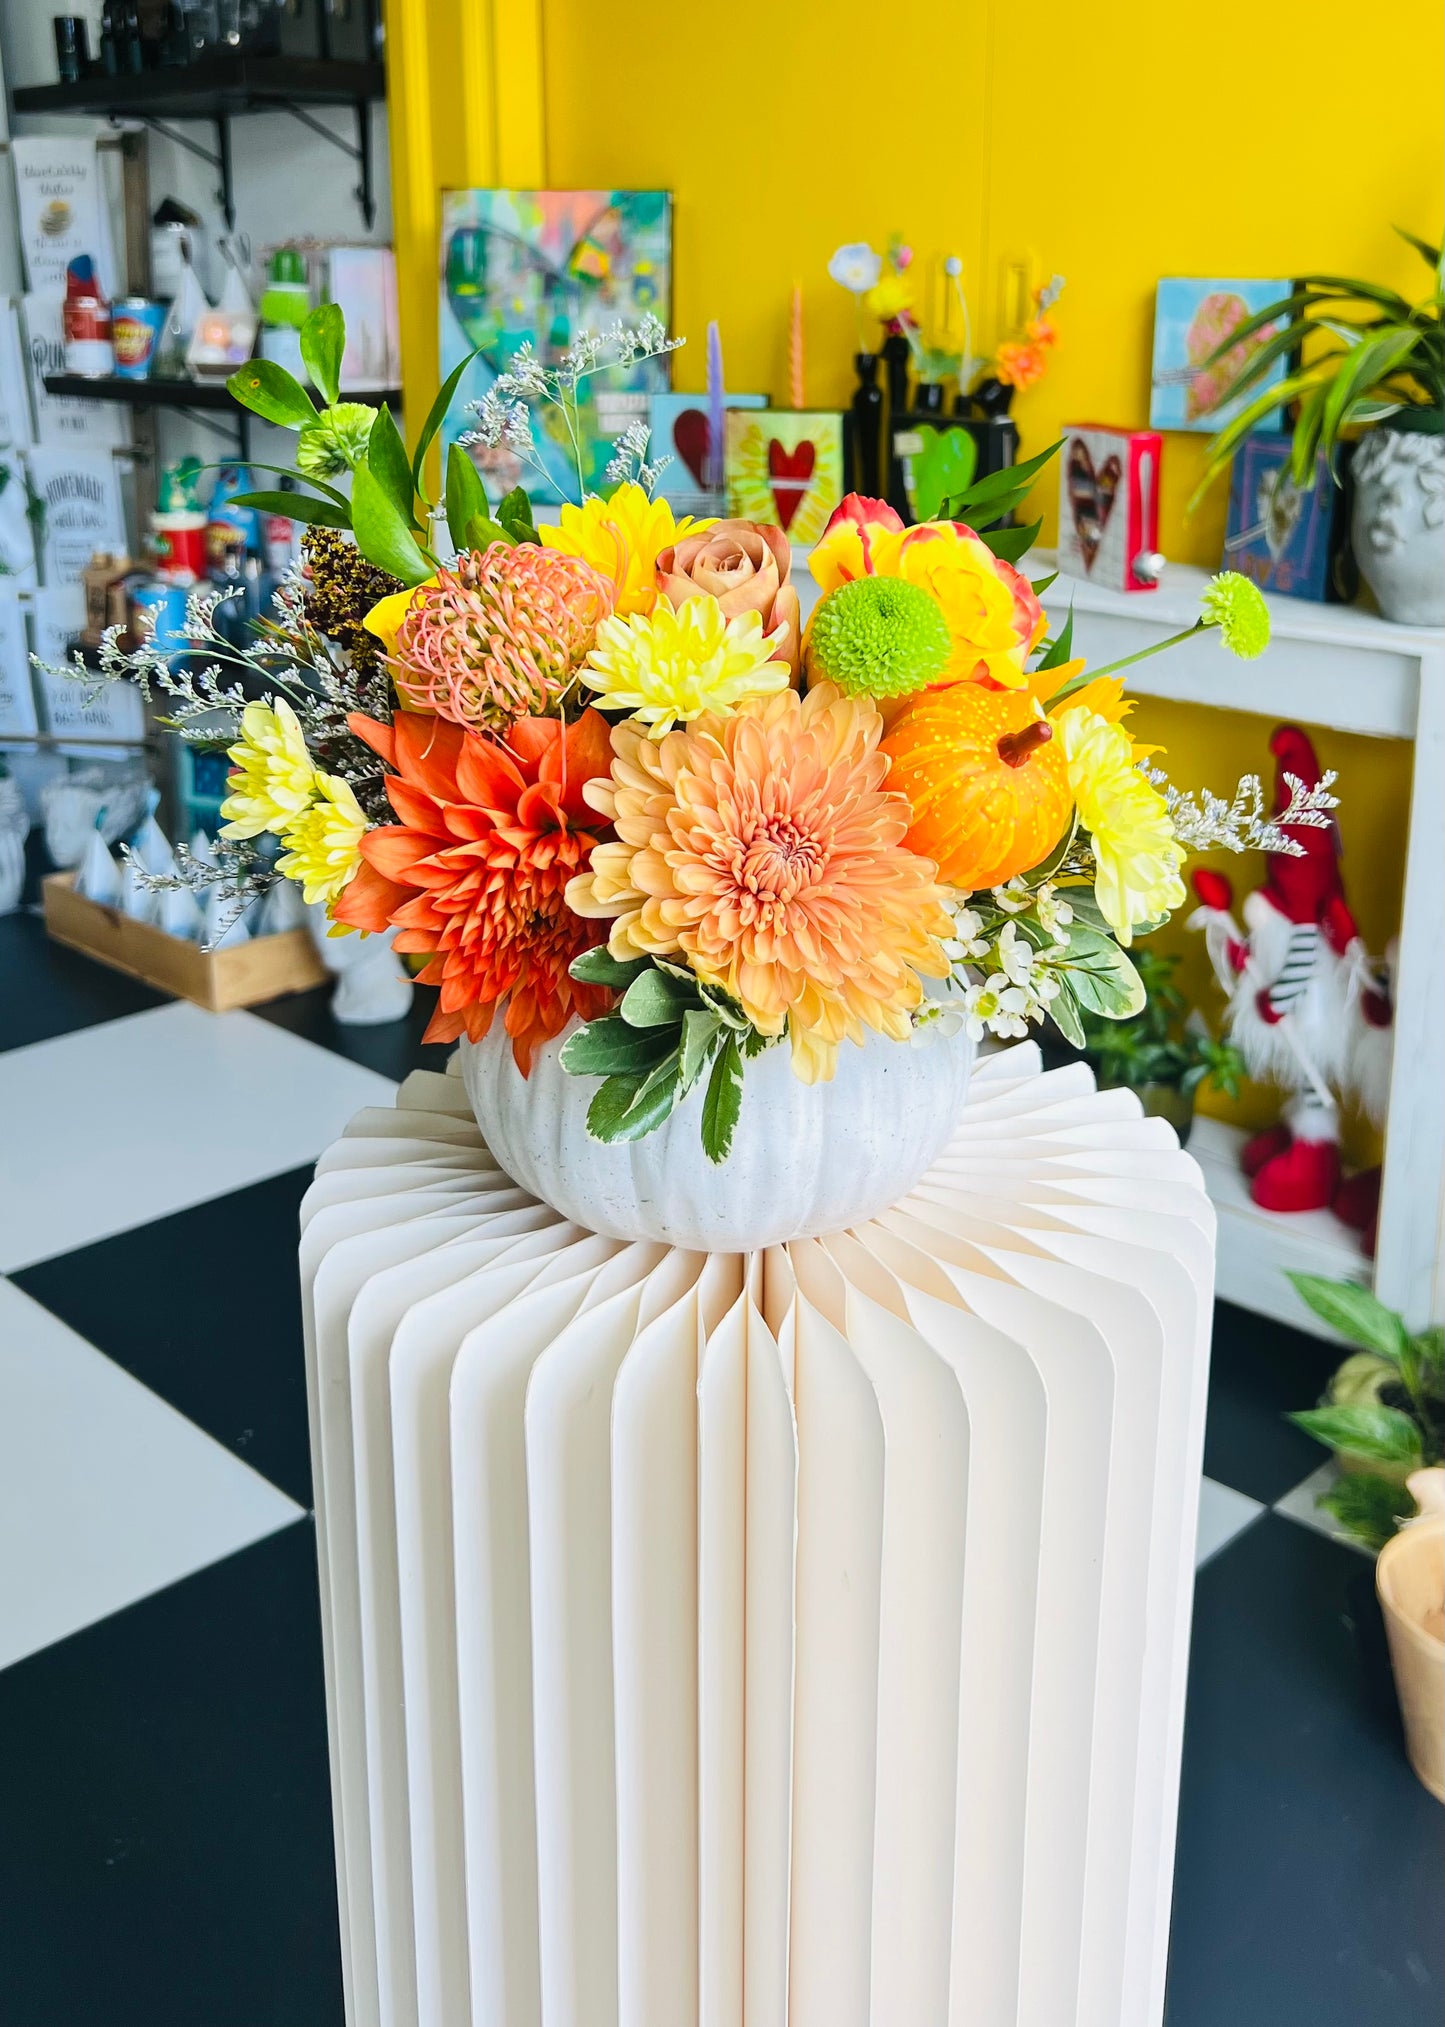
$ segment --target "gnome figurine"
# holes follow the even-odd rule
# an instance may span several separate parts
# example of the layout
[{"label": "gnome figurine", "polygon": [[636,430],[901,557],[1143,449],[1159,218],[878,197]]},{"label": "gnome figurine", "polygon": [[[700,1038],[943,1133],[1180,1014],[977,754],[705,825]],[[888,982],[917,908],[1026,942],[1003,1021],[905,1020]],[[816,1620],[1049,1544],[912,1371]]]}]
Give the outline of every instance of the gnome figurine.
[{"label": "gnome figurine", "polygon": [[[1290,1212],[1333,1207],[1351,1223],[1362,1223],[1370,1209],[1359,1177],[1341,1183],[1338,1098],[1356,1097],[1382,1122],[1388,1080],[1377,1064],[1392,1016],[1387,985],[1371,965],[1346,902],[1340,871],[1338,829],[1327,827],[1289,827],[1301,854],[1267,853],[1267,881],[1243,902],[1243,932],[1232,917],[1232,885],[1223,875],[1203,868],[1192,876],[1200,903],[1189,924],[1202,929],[1217,978],[1230,999],[1225,1027],[1254,1078],[1279,1084],[1289,1094],[1280,1123],[1247,1142],[1240,1157],[1255,1202],[1269,1211]],[[1322,774],[1311,743],[1300,728],[1283,724],[1269,742],[1277,765],[1274,811],[1279,816],[1291,801],[1287,775],[1313,788]]]}]

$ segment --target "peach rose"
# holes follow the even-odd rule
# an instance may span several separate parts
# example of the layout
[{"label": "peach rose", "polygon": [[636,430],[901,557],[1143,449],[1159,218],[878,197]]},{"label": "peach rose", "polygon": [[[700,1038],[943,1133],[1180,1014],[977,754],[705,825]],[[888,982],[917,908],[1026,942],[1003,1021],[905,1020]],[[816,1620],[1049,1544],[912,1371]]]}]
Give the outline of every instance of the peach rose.
[{"label": "peach rose", "polygon": [[800,607],[797,591],[790,585],[791,549],[781,529],[743,520],[721,520],[659,552],[656,569],[657,587],[677,607],[687,598],[705,596],[718,601],[725,618],[756,610],[768,636],[778,635],[771,658],[785,661],[795,682],[800,662]]}]

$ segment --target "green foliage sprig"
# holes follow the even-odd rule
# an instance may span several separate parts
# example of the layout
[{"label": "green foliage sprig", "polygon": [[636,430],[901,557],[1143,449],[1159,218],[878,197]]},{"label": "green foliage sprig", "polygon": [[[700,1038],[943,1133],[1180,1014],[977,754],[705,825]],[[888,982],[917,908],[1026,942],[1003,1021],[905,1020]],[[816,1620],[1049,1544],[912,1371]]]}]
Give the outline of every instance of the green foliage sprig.
[{"label": "green foliage sprig", "polygon": [[1445,1328],[1439,1325],[1411,1333],[1400,1316],[1359,1284],[1300,1273],[1288,1274],[1298,1294],[1314,1312],[1360,1350],[1339,1367],[1319,1407],[1290,1414],[1288,1419],[1334,1452],[1350,1467],[1319,1501],[1357,1539],[1376,1552],[1417,1509],[1405,1481],[1413,1471],[1445,1460]]},{"label": "green foliage sprig", "polygon": [[621,994],[617,1009],[579,1028],[563,1045],[560,1062],[569,1073],[603,1078],[586,1114],[589,1133],[602,1142],[638,1140],[661,1125],[708,1071],[701,1121],[703,1149],[714,1164],[727,1159],[740,1113],[744,1064],[778,1039],[760,1034],[732,996],[682,967],[649,957],[618,961],[603,945],[576,959],[570,968],[572,977]]},{"label": "green foliage sprig", "polygon": [[1188,1025],[1188,1003],[1172,979],[1180,959],[1176,956],[1138,947],[1132,956],[1142,989],[1142,1005],[1128,1019],[1099,1019],[1091,1012],[1085,1016],[1082,1045],[1102,1084],[1137,1089],[1149,1084],[1163,1084],[1191,1096],[1204,1083],[1214,1083],[1232,1098],[1238,1097],[1245,1070],[1243,1059],[1232,1044],[1216,1040],[1200,1027]]},{"label": "green foliage sprig", "polygon": [[[1206,473],[1190,504],[1194,506],[1250,431],[1280,406],[1298,401],[1289,474],[1297,487],[1310,485],[1320,452],[1338,481],[1337,449],[1346,432],[1401,415],[1418,431],[1435,434],[1445,431],[1445,335],[1442,331],[1445,279],[1441,249],[1396,228],[1433,271],[1433,287],[1414,304],[1393,290],[1354,278],[1315,274],[1300,279],[1289,296],[1258,311],[1236,327],[1204,363],[1206,371],[1260,332],[1270,332],[1220,397],[1220,405],[1249,393],[1253,397],[1210,443]],[[1264,388],[1265,376],[1282,360],[1288,369],[1283,380]]]},{"label": "green foliage sprig", "polygon": [[[939,518],[963,523],[976,531],[995,556],[1016,564],[1033,545],[1043,527],[1040,519],[1022,528],[1003,525],[1024,501],[1035,479],[1063,447],[1062,437],[1037,456],[977,480],[944,502]],[[1037,593],[1054,580],[1033,586]]]}]

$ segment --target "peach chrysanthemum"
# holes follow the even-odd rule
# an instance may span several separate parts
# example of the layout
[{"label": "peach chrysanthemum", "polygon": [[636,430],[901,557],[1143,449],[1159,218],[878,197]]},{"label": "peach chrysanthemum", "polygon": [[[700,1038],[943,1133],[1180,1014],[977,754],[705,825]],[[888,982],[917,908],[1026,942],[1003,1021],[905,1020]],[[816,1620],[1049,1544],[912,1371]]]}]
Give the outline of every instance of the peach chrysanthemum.
[{"label": "peach chrysanthemum", "polygon": [[429,715],[400,711],[389,727],[355,714],[349,726],[397,770],[385,782],[398,823],[369,829],[359,843],[363,860],[333,908],[336,921],[373,932],[397,925],[396,949],[431,956],[418,982],[440,987],[440,998],[423,1040],[448,1042],[464,1032],[475,1042],[488,1033],[498,1001],[507,998],[505,1025],[518,1067],[527,1075],[535,1047],[561,1032],[574,1013],[587,1021],[607,1010],[608,993],[570,978],[570,963],[600,939],[564,901],[567,880],[586,864],[603,828],[590,813],[581,793],[590,776],[606,775],[609,752],[606,720],[589,708],[566,727],[556,718],[518,720],[504,741],[457,728]]},{"label": "peach chrysanthemum", "polygon": [[402,702],[467,727],[503,731],[517,718],[544,713],[564,690],[589,651],[613,604],[612,586],[583,560],[526,543],[511,547],[499,541],[482,551],[466,552],[409,596],[387,664]]},{"label": "peach chrysanthemum", "polygon": [[911,815],[906,800],[883,787],[889,763],[877,749],[883,723],[874,704],[820,684],[802,698],[792,691],[747,700],[732,715],[707,714],[656,742],[634,723],[614,726],[612,775],[588,783],[586,799],[616,824],[617,840],[597,846],[588,872],[569,883],[567,901],[579,915],[614,918],[609,941],[615,956],[681,955],[699,976],[727,988],[762,1034],[789,1034],[794,1072],[806,1083],[832,1077],[839,1042],[873,1029],[903,1041],[922,993],[920,974],[942,978],[949,969],[939,941],[953,933],[929,863],[903,846]]}]

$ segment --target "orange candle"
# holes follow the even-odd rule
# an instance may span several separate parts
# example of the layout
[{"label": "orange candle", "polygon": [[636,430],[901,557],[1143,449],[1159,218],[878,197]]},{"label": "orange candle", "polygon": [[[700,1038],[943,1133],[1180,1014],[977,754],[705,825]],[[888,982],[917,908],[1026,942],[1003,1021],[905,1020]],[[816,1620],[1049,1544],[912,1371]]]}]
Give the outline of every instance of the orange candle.
[{"label": "orange candle", "polygon": [[795,284],[792,295],[789,346],[789,385],[791,406],[795,411],[806,408],[802,288],[800,284]]}]

